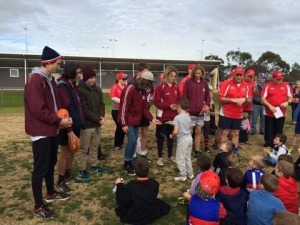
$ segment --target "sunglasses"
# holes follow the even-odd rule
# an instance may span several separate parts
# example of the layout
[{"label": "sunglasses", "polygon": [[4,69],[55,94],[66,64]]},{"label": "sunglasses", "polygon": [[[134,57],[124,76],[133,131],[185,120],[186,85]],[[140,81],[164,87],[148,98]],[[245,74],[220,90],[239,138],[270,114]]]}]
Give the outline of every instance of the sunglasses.
[{"label": "sunglasses", "polygon": [[121,78],[121,80],[126,81],[128,79],[126,78]]}]

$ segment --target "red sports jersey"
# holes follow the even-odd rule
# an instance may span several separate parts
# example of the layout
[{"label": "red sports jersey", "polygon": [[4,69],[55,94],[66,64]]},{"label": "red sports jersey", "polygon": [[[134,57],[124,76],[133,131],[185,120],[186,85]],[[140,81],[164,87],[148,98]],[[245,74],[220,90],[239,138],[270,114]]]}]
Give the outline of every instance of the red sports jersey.
[{"label": "red sports jersey", "polygon": [[[228,98],[236,99],[237,98],[248,98],[249,96],[249,90],[248,85],[247,85],[243,82],[239,84],[236,84],[234,80],[229,80],[221,84],[219,87],[218,99],[220,103],[223,97]],[[227,102],[221,104],[219,115],[229,118],[237,119],[241,119],[242,117],[243,110],[243,106],[240,106],[235,103]]]},{"label": "red sports jersey", "polygon": [[[288,101],[288,96],[292,96],[292,90],[290,86],[287,82],[281,82],[280,84],[276,84],[273,82],[268,82],[263,88],[261,93],[261,97],[265,97],[265,98],[272,106],[277,107],[281,105],[283,103]],[[265,112],[267,116],[271,117],[275,117],[271,110],[267,107],[265,107]],[[286,116],[286,108],[281,108],[283,115]]]},{"label": "red sports jersey", "polygon": [[[118,83],[117,83],[113,85],[112,85],[110,89],[110,98],[111,98],[115,97],[120,99],[121,97],[122,89]],[[115,110],[119,110],[119,103],[117,103],[113,101],[112,104],[112,109]]]}]

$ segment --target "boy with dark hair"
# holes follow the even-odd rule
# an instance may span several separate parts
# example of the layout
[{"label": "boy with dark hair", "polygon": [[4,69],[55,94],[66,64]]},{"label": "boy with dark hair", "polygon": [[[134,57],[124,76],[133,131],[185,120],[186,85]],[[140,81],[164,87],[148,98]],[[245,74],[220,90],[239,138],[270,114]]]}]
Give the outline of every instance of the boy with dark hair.
[{"label": "boy with dark hair", "polygon": [[57,112],[61,107],[57,90],[57,85],[54,78],[51,74],[56,73],[60,66],[62,58],[56,51],[46,46],[45,46],[42,53],[41,63],[41,67],[34,67],[25,86],[24,93],[25,123],[25,131],[30,137],[32,142],[33,160],[33,168],[31,180],[32,190],[35,203],[33,214],[46,219],[55,217],[55,213],[44,204],[42,191],[43,189],[43,180],[45,180],[47,192],[44,198],[45,202],[51,202],[57,200],[67,200],[70,196],[64,193],[59,193],[54,190],[54,170],[57,160],[58,143],[57,142],[57,135],[60,128],[68,128],[72,126],[72,118],[60,118],[57,116]]},{"label": "boy with dark hair", "polygon": [[263,152],[266,156],[266,160],[267,164],[274,166],[276,165],[278,161],[278,157],[283,154],[287,154],[290,155],[288,148],[285,145],[287,139],[286,135],[282,134],[277,134],[274,139],[273,142],[274,146],[272,152],[271,152],[269,148],[265,147],[263,148]]},{"label": "boy with dark hair", "polygon": [[289,211],[298,214],[298,197],[299,199],[298,190],[298,186],[297,181],[293,178],[294,174],[294,166],[292,163],[282,160],[277,163],[277,164],[275,168],[275,175],[278,177],[279,185],[277,189],[274,193],[275,196],[281,200],[288,212]]},{"label": "boy with dark hair", "polygon": [[173,120],[174,128],[172,133],[170,136],[171,140],[176,134],[177,139],[176,156],[176,162],[179,173],[174,179],[176,181],[185,181],[187,178],[192,179],[194,178],[192,164],[191,160],[191,156],[193,141],[192,136],[190,132],[190,126],[191,120],[187,112],[189,105],[188,99],[182,99],[180,102],[177,110],[178,114]]},{"label": "boy with dark hair", "polygon": [[190,203],[188,211],[189,216],[188,219],[188,223],[192,225],[201,224],[207,224],[220,225],[219,220],[226,217],[227,213],[222,203],[215,199],[215,195],[218,191],[220,187],[220,181],[219,176],[212,171],[208,170],[210,171],[203,172],[201,175],[199,184],[197,184],[196,189],[196,194],[191,197]]},{"label": "boy with dark hair", "polygon": [[227,167],[227,157],[231,154],[234,147],[234,145],[230,140],[226,140],[222,142],[220,146],[220,152],[216,155],[214,160],[213,162],[214,172],[218,174],[220,174],[223,168]]},{"label": "boy with dark hair", "polygon": [[250,169],[246,171],[244,176],[245,182],[246,187],[248,191],[254,190],[259,188],[260,177],[266,173],[261,169],[263,169],[265,165],[265,161],[263,157],[259,155],[255,155],[254,157],[253,155],[249,161],[249,165],[251,169]]},{"label": "boy with dark hair", "polygon": [[208,155],[204,154],[201,154],[203,155],[198,156],[196,161],[197,167],[198,168],[200,172],[195,178],[192,182],[192,183],[189,190],[188,191],[183,193],[183,198],[189,201],[194,194],[196,193],[195,189],[197,185],[198,183],[199,185],[201,175],[202,173],[209,170],[211,166],[211,161]]},{"label": "boy with dark hair", "polygon": [[219,191],[216,196],[216,197],[224,206],[226,210],[232,212],[235,216],[236,221],[236,225],[245,225],[247,224],[245,212],[246,212],[247,201],[248,199],[248,195],[247,191],[241,188],[243,184],[243,173],[240,169],[234,168],[230,168],[227,170],[226,179],[227,185],[221,186]]},{"label": "boy with dark hair", "polygon": [[115,210],[117,215],[119,216],[122,223],[126,223],[138,225],[150,224],[159,218],[169,213],[170,207],[167,203],[162,200],[158,198],[159,188],[159,183],[155,180],[148,177],[150,169],[149,161],[143,157],[137,157],[135,164],[135,172],[137,176],[136,180],[132,180],[125,184],[122,182],[121,178],[116,179],[115,183],[117,187],[116,194],[117,207]]},{"label": "boy with dark hair", "polygon": [[260,184],[261,190],[254,190],[250,192],[248,204],[248,225],[268,224],[272,224],[272,221],[276,213],[281,211],[285,211],[285,208],[282,202],[278,198],[274,196],[273,192],[278,188],[278,181],[277,177],[271,174],[265,174],[261,177]]},{"label": "boy with dark hair", "polygon": [[239,162],[239,158],[238,158],[237,154],[229,154],[226,159],[226,162],[227,166],[221,170],[219,174],[221,182],[221,185],[226,185],[226,176],[227,170],[231,168],[235,168],[237,167]]}]

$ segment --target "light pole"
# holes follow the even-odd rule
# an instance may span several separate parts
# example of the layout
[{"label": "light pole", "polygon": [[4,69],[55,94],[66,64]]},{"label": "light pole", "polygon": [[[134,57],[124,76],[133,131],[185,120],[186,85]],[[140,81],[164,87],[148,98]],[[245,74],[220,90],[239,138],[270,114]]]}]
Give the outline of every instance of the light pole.
[{"label": "light pole", "polygon": [[241,60],[241,56],[240,47],[237,47],[238,51],[238,65],[240,65]]},{"label": "light pole", "polygon": [[26,49],[26,53],[28,53],[28,49],[27,40],[27,28],[26,27],[24,28],[25,32],[25,39]]},{"label": "light pole", "polygon": [[102,46],[103,50],[104,48],[104,52],[105,58],[107,56],[106,51],[109,47],[107,46]]},{"label": "light pole", "polygon": [[113,49],[112,47],[113,51],[113,58],[114,56],[114,46],[116,41],[117,43],[117,39],[113,38],[108,40],[113,43],[112,44]]},{"label": "light pole", "polygon": [[203,60],[203,46],[204,40],[202,40],[202,45],[201,56],[201,60]]}]

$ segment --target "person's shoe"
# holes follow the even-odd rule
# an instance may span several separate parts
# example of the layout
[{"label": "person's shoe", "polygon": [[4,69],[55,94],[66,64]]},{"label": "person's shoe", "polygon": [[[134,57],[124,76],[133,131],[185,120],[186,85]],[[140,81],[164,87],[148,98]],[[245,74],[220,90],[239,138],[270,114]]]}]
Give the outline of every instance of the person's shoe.
[{"label": "person's shoe", "polygon": [[55,185],[55,187],[59,192],[63,192],[69,194],[70,194],[71,190],[69,186],[64,182],[60,182],[62,183]]},{"label": "person's shoe", "polygon": [[190,175],[188,175],[188,179],[190,179],[190,180],[194,179],[194,175],[192,174]]},{"label": "person's shoe", "polygon": [[178,181],[186,181],[187,179],[187,177],[185,176],[183,176],[179,174],[173,178],[175,179],[173,180]]},{"label": "person's shoe", "polygon": [[264,132],[260,132],[259,134],[264,135]]},{"label": "person's shoe", "polygon": [[36,209],[35,207],[33,210],[33,214],[36,216],[46,219],[50,219],[55,217],[57,215],[54,212],[49,209],[44,205],[42,205],[42,206]]},{"label": "person's shoe", "polygon": [[133,167],[129,166],[125,166],[124,169],[123,169],[126,174],[130,176],[135,176],[136,175]]},{"label": "person's shoe", "polygon": [[87,182],[91,179],[90,178],[86,170],[82,170],[84,171],[79,171],[79,175],[78,173],[77,179],[81,180],[83,182]]},{"label": "person's shoe", "polygon": [[194,154],[194,158],[196,158],[201,155],[201,151],[195,151]]},{"label": "person's shoe", "polygon": [[163,166],[163,158],[159,158],[157,162],[157,165],[162,166]]},{"label": "person's shoe", "polygon": [[148,150],[146,148],[145,150],[141,150],[140,156],[141,155],[146,156],[148,152]]},{"label": "person's shoe", "polygon": [[207,153],[211,153],[211,150],[207,147],[205,147],[205,152]]},{"label": "person's shoe", "polygon": [[56,200],[62,201],[66,200],[70,198],[70,195],[65,193],[55,192],[53,193],[55,194],[50,195],[46,194],[44,198],[44,199],[47,203],[52,202]]},{"label": "person's shoe", "polygon": [[89,170],[89,173],[92,174],[94,174],[98,172],[98,167],[97,166],[93,166],[95,167],[91,167]]},{"label": "person's shoe", "polygon": [[100,175],[108,173],[108,169],[107,171],[105,168],[98,166],[98,172]]},{"label": "person's shoe", "polygon": [[217,143],[214,143],[212,146],[214,150],[219,150],[219,147]]},{"label": "person's shoe", "polygon": [[256,132],[252,130],[251,130],[249,134],[251,135],[255,135]]},{"label": "person's shoe", "polygon": [[117,151],[121,150],[122,147],[118,146],[116,146],[115,145],[114,150]]},{"label": "person's shoe", "polygon": [[82,181],[78,179],[73,177],[70,177],[66,178],[65,176],[64,181],[66,184],[73,183],[82,183]]},{"label": "person's shoe", "polygon": [[176,158],[174,156],[170,156],[172,157],[169,157],[169,160],[174,163],[176,163]]}]

